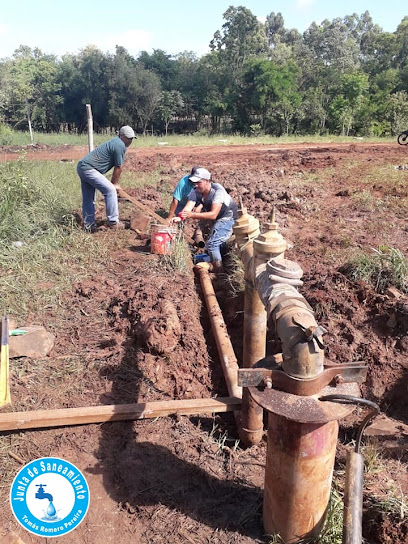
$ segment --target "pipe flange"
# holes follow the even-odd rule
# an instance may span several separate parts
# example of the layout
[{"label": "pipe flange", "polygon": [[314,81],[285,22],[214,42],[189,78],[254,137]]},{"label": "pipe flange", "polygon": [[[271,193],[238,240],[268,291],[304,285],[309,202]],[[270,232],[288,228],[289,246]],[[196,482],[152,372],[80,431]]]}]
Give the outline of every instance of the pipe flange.
[{"label": "pipe flange", "polygon": [[273,275],[292,280],[299,280],[303,275],[303,271],[299,264],[293,261],[284,258],[276,259],[273,258],[268,261],[267,265],[267,269],[268,273]]},{"label": "pipe flange", "polygon": [[288,393],[275,389],[265,389],[261,391],[255,387],[249,387],[250,394],[256,403],[266,410],[289,420],[301,423],[306,423],[323,424],[335,420],[339,420],[348,416],[356,407],[352,405],[340,404],[328,401],[320,401],[318,397],[329,395],[337,395],[342,394],[360,397],[360,389],[358,383],[344,383],[336,386],[325,386],[318,394],[311,396],[301,396]]}]

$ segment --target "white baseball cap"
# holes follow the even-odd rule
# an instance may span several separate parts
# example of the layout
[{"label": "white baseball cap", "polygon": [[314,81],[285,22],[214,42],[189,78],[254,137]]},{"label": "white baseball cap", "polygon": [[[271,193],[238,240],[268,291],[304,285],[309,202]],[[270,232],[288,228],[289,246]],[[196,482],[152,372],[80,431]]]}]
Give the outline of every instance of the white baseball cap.
[{"label": "white baseball cap", "polygon": [[123,135],[129,139],[136,138],[136,136],[133,129],[129,126],[122,126],[119,131],[119,135]]},{"label": "white baseball cap", "polygon": [[194,175],[190,176],[189,179],[191,182],[196,183],[202,180],[202,179],[206,180],[210,180],[211,179],[211,175],[209,171],[207,169],[203,168],[197,168],[195,171]]}]

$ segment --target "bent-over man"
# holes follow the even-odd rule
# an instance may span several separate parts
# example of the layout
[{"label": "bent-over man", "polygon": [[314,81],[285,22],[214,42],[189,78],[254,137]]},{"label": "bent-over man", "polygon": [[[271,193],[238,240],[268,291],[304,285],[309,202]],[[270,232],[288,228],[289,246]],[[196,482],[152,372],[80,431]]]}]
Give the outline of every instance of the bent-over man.
[{"label": "bent-over man", "polygon": [[[77,171],[81,181],[83,217],[83,227],[85,231],[90,232],[96,231],[95,217],[95,202],[96,190],[98,190],[104,195],[108,228],[124,228],[124,224],[119,221],[119,216],[117,190],[120,189],[119,182],[126,151],[136,136],[133,130],[130,126],[124,126],[120,128],[118,136],[100,145],[78,162]],[[111,182],[103,175],[113,168]]]}]

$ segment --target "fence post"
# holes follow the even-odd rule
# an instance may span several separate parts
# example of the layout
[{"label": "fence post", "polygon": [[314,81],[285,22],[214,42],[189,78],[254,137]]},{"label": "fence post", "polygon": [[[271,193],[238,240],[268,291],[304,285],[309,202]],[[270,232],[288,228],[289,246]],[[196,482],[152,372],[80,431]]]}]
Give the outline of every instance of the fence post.
[{"label": "fence post", "polygon": [[93,136],[93,122],[91,106],[90,104],[86,104],[87,117],[88,127],[88,142],[89,152],[93,151],[94,147]]}]

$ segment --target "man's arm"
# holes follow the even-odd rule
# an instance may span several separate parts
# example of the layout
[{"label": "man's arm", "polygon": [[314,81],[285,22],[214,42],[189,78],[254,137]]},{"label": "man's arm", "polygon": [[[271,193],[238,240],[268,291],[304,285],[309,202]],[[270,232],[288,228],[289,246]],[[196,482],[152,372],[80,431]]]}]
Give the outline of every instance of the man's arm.
[{"label": "man's arm", "polygon": [[179,201],[175,198],[173,196],[173,199],[170,206],[169,213],[167,219],[169,222],[174,216],[174,214],[177,207]]},{"label": "man's arm", "polygon": [[[221,209],[223,203],[213,203],[210,211],[206,212],[195,212],[191,211],[194,206],[194,202],[189,201],[181,213],[184,220],[185,219],[215,220],[217,217]],[[192,204],[188,209],[188,206],[190,203]]]},{"label": "man's arm", "polygon": [[120,189],[119,182],[122,170],[122,166],[115,166],[113,172],[111,179],[111,183],[114,185],[116,189]]}]

